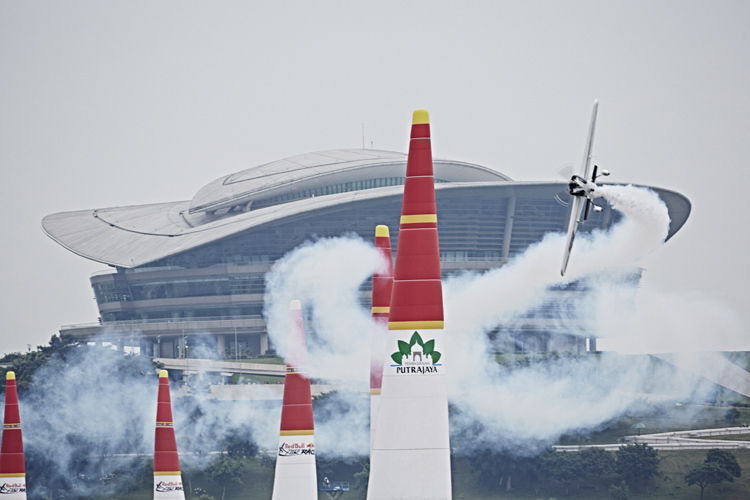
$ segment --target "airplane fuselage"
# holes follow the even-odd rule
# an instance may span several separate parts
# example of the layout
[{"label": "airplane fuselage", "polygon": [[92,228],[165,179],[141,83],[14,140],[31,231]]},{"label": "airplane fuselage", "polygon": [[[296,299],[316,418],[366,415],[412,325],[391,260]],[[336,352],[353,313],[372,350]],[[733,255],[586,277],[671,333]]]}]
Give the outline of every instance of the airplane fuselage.
[{"label": "airplane fuselage", "polygon": [[596,197],[595,192],[597,185],[592,181],[588,181],[577,175],[573,175],[569,184],[569,193],[573,196],[585,197],[591,200]]}]

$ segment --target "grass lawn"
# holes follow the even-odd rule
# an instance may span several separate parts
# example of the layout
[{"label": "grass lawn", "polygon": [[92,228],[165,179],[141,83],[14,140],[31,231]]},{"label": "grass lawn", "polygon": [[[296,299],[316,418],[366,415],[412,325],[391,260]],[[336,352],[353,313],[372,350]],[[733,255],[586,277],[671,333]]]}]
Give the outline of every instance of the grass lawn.
[{"label": "grass lawn", "polygon": [[[603,477],[598,492],[592,483],[584,481],[578,484],[571,484],[567,497],[563,485],[552,483],[543,484],[537,494],[533,485],[513,482],[514,489],[507,493],[503,487],[485,488],[478,484],[476,478],[466,460],[458,460],[453,476],[453,500],[525,500],[548,499],[605,500],[609,498],[608,491],[610,484],[619,484],[619,479],[614,475]],[[700,498],[700,488],[696,486],[686,486],[683,477],[689,470],[703,462],[706,455],[706,451],[659,451],[661,460],[660,469],[661,476],[652,482],[648,494],[644,491],[630,491],[630,500],[695,500]],[[731,483],[724,483],[718,486],[710,484],[705,491],[704,500],[720,500],[747,499],[750,495],[750,450],[735,450],[734,453],[743,470],[743,476]]]},{"label": "grass lawn", "polygon": [[276,357],[272,358],[262,358],[240,359],[241,364],[242,363],[268,364],[279,365],[285,365],[285,361],[283,358]]}]

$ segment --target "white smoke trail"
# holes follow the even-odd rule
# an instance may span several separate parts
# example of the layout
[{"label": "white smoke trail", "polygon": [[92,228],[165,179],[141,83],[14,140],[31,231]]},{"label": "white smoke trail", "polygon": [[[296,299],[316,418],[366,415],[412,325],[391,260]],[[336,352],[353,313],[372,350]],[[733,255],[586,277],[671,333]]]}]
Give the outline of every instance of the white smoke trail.
[{"label": "white smoke trail", "polygon": [[[558,273],[564,241],[560,234],[551,234],[503,267],[480,275],[466,275],[447,280],[444,288],[450,399],[457,411],[450,418],[456,445],[465,451],[489,446],[530,453],[554,442],[560,435],[588,431],[624,413],[646,389],[686,398],[698,384],[697,378],[642,356],[608,355],[567,359],[511,369],[496,364],[489,332],[499,327],[502,336],[528,321],[525,316],[543,306],[555,305],[553,317],[547,318],[549,328],[581,335],[593,330],[624,353],[749,349],[738,316],[719,303],[694,294],[669,295],[645,286],[636,293],[637,283],[621,279],[662,245],[669,223],[665,208],[656,195],[639,187],[601,187],[601,193],[626,215],[612,230],[578,235],[566,278]],[[354,236],[309,242],[278,261],[268,276],[265,311],[270,337],[282,355],[286,348],[290,299],[300,299],[307,315],[309,364],[312,378],[334,380],[355,390],[338,392],[316,416],[316,448],[327,457],[366,455],[369,448],[369,406],[367,396],[369,356],[370,313],[361,307],[358,288],[381,263],[376,249]],[[98,476],[107,475],[101,458],[109,453],[152,453],[157,383],[156,372],[144,357],[129,356],[131,364],[121,365],[123,357],[101,348],[87,348],[41,370],[31,391],[22,396],[21,408],[27,452],[43,455],[50,469],[60,472],[45,483],[49,489],[55,480],[62,490],[83,496],[102,491]],[[176,435],[181,452],[219,450],[226,436],[239,436],[256,442],[263,449],[274,449],[278,436],[280,401],[270,388],[266,400],[227,403],[197,397],[177,397],[178,384],[173,384],[173,403]],[[554,291],[580,279],[589,292]],[[82,481],[81,474],[96,480]]]},{"label": "white smoke trail", "polygon": [[267,275],[264,313],[270,338],[282,357],[287,348],[287,335],[289,328],[289,302],[293,299],[300,299],[306,318],[306,339],[308,354],[308,365],[311,378],[330,380],[355,390],[339,392],[326,403],[337,410],[315,415],[316,449],[328,458],[365,455],[369,449],[369,401],[367,392],[369,376],[371,314],[360,305],[358,288],[375,270],[385,266],[376,250],[357,236],[323,239],[302,245],[278,261]]},{"label": "white smoke trail", "polygon": [[[126,486],[132,475],[145,474],[149,485],[151,474],[147,460],[153,456],[158,382],[157,371],[148,358],[116,352],[109,347],[79,346],[67,353],[64,358],[54,357],[36,372],[33,383],[28,390],[20,393],[20,408],[29,483],[29,496],[34,497],[86,497],[111,494]],[[202,394],[192,397],[180,397],[182,383],[172,381],[171,386],[175,429],[183,472],[190,470],[192,452],[222,451],[225,439],[230,436],[257,443],[262,449],[274,449],[277,443],[280,414],[280,403],[277,392],[268,388],[264,398],[262,385],[256,392],[261,399],[252,401],[221,402],[205,398]]]},{"label": "white smoke trail", "polygon": [[[540,243],[531,246],[522,254],[501,268],[492,270],[480,275],[466,275],[448,280],[445,287],[445,306],[447,339],[460,339],[468,332],[486,332],[497,326],[508,326],[514,324],[520,316],[544,303],[556,300],[549,292],[550,287],[587,277],[591,286],[596,286],[602,293],[589,295],[597,298],[599,311],[607,301],[612,312],[621,308],[622,293],[630,294],[633,290],[622,284],[622,273],[631,272],[636,263],[657,249],[665,239],[669,228],[668,212],[663,202],[650,190],[628,186],[607,186],[601,188],[603,195],[615,203],[615,208],[624,210],[626,217],[616,226],[607,231],[594,231],[591,235],[581,234],[575,243],[567,278],[560,277],[557,271],[562,255],[564,235],[549,232]],[[558,319],[574,332],[574,326],[581,320],[595,320],[593,307],[588,304],[572,304],[568,302],[567,306],[587,307]],[[562,300],[570,300],[571,293],[562,293]],[[604,319],[611,315],[600,314]]]},{"label": "white smoke trail", "polygon": [[[637,393],[647,359],[623,364],[618,357],[604,357],[598,360],[576,359],[511,370],[498,365],[491,354],[494,350],[487,333],[498,326],[504,332],[516,330],[529,321],[525,316],[543,305],[555,314],[545,314],[546,328],[573,335],[582,334],[607,324],[621,325],[633,309],[623,305],[631,304],[636,285],[621,278],[642,259],[657,250],[666,237],[670,223],[666,207],[654,192],[630,186],[606,186],[599,192],[627,217],[608,231],[594,231],[590,234],[580,234],[575,243],[567,277],[562,278],[557,273],[564,244],[564,235],[550,234],[505,266],[478,276],[470,275],[449,279],[445,287],[446,338],[449,342],[450,362],[449,393],[452,401],[461,409],[460,416],[453,420],[462,426],[482,429],[475,441],[468,432],[461,439],[471,439],[471,446],[480,446],[482,440],[519,450],[534,451],[553,442],[563,434],[596,427],[621,413],[633,402],[623,394]],[[585,278],[585,288],[596,291],[580,292],[573,291],[555,292],[554,287]]]},{"label": "white smoke trail", "polygon": [[[483,441],[530,452],[554,442],[562,434],[595,428],[623,413],[646,387],[653,391],[654,370],[660,370],[661,390],[677,397],[688,397],[695,388],[696,379],[664,368],[647,357],[606,356],[566,360],[511,370],[498,365],[492,355],[494,348],[487,334],[495,328],[512,331],[540,306],[555,306],[556,317],[546,318],[548,328],[576,335],[591,332],[637,342],[634,329],[641,328],[648,315],[639,311],[633,270],[661,246],[667,236],[670,223],[666,206],[653,191],[631,186],[602,186],[598,192],[626,216],[611,230],[579,234],[566,278],[560,277],[558,272],[565,236],[552,233],[503,267],[478,275],[464,275],[447,280],[444,287],[446,338],[449,343],[449,397],[459,410],[452,418],[453,431],[466,446],[481,446]],[[308,342],[313,377],[335,375],[335,379],[365,384],[366,338],[346,326],[356,323],[360,332],[367,332],[368,315],[353,300],[358,284],[373,270],[375,257],[352,238],[326,240],[300,248],[287,256],[268,281],[266,311],[272,313],[268,329],[278,346],[283,346],[288,301],[296,294],[311,306],[315,333]],[[350,441],[360,442],[351,449],[365,451],[366,435],[355,437],[364,431],[365,416],[350,412],[346,418],[357,423],[349,428],[346,420],[333,418],[331,444],[344,428]],[[561,287],[581,279],[587,292],[556,292],[555,287]],[[319,295],[330,288],[337,299],[334,303]],[[352,358],[346,362],[339,360],[341,352]],[[354,308],[345,317],[343,307]],[[339,319],[352,318],[343,325]],[[276,310],[278,297],[284,297]]]},{"label": "white smoke trail", "polygon": [[282,357],[288,347],[286,339],[289,328],[289,302],[294,299],[300,300],[306,316],[306,332],[309,368],[312,377],[348,381],[366,384],[369,376],[369,363],[361,363],[361,359],[369,359],[369,333],[371,326],[370,312],[360,306],[358,289],[380,264],[380,257],[373,247],[356,236],[346,236],[339,238],[322,239],[314,243],[305,243],[278,261],[266,277],[266,288],[264,312],[270,339]]}]

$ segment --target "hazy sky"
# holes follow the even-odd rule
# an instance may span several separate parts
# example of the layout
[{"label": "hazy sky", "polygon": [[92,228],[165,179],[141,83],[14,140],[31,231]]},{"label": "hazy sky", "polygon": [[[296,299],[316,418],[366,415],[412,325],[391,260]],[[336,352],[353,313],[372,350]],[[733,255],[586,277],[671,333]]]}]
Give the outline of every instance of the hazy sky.
[{"label": "hazy sky", "polygon": [[750,236],[747,217],[750,170],[750,3],[745,1],[509,2],[196,2],[192,1],[24,2],[0,0],[0,158],[2,201],[0,264],[0,354],[46,343],[62,324],[94,322],[98,315],[88,279],[90,273],[107,267],[77,256],[50,240],[39,227],[42,217],[56,212],[190,199],[199,188],[222,175],[292,155],[324,149],[362,147],[362,126],[367,147],[406,152],[412,110],[427,107],[431,115],[434,156],[478,163],[496,169],[517,180],[553,180],[555,169],[566,163],[580,164],[593,99],[601,101],[594,153],[598,164],[613,173],[609,180],[657,186],[678,191],[692,200],[693,212],[681,232],[647,263],[643,279],[667,291],[694,292],[740,311],[750,302],[750,273],[745,258]]}]

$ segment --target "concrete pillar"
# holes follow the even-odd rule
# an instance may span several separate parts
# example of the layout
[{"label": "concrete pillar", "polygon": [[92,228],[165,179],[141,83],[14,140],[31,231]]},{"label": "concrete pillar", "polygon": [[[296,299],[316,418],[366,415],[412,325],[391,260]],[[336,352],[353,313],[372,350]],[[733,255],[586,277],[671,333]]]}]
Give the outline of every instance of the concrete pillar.
[{"label": "concrete pillar", "polygon": [[504,262],[508,260],[512,233],[516,199],[515,197],[510,197],[508,201],[503,238],[503,242],[501,258]]},{"label": "concrete pillar", "polygon": [[597,351],[597,338],[595,337],[589,337],[589,346],[588,351],[592,353],[598,352]]},{"label": "concrete pillar", "polygon": [[186,352],[186,338],[184,335],[180,335],[177,339],[179,356],[181,358],[185,358]]},{"label": "concrete pillar", "polygon": [[224,356],[226,349],[226,335],[218,334],[220,335],[216,335],[217,341],[217,351],[220,356]]},{"label": "concrete pillar", "polygon": [[257,354],[265,354],[269,347],[268,338],[268,334],[266,333],[261,333],[260,336],[260,352]]}]

